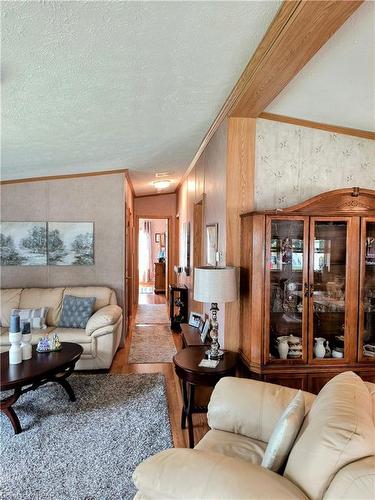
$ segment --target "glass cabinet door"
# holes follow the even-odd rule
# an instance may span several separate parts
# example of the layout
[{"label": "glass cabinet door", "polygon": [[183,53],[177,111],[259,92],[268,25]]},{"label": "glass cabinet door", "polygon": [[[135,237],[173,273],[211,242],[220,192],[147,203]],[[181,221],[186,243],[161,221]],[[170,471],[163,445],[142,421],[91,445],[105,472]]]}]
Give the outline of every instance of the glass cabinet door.
[{"label": "glass cabinet door", "polygon": [[375,363],[375,219],[362,219],[361,246],[361,293],[359,331],[359,361],[367,361]]},{"label": "glass cabinet door", "polygon": [[276,362],[280,363],[291,362],[306,362],[307,346],[306,336],[307,316],[307,273],[308,247],[307,243],[308,227],[308,219],[303,217],[289,218],[269,218],[267,225],[267,237],[266,241],[267,249],[266,290],[266,315],[265,328],[268,333],[265,337],[265,362]]},{"label": "glass cabinet door", "polygon": [[310,308],[309,322],[310,340],[310,358],[313,362],[332,361],[342,361],[347,358],[347,350],[346,341],[347,337],[346,326],[347,268],[348,256],[347,248],[348,220],[318,220],[312,219],[310,231],[310,282],[309,286]]}]

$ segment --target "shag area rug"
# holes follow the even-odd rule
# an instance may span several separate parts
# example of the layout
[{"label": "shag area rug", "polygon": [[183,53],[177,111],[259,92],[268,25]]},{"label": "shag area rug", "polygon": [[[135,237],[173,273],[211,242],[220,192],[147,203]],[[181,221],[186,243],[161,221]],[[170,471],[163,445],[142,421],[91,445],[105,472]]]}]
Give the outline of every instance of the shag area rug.
[{"label": "shag area rug", "polygon": [[172,334],[169,325],[155,324],[153,325],[136,325],[134,328],[131,340],[130,350],[128,359],[128,363],[156,363],[173,362],[173,356],[177,353]]},{"label": "shag area rug", "polygon": [[167,308],[166,304],[142,304],[138,306],[138,308],[135,323],[138,324],[168,324],[169,320],[167,312]]},{"label": "shag area rug", "polygon": [[86,375],[73,374],[69,379],[77,398],[75,403],[70,402],[64,390],[58,384],[49,384],[22,396],[14,406],[24,431],[14,436],[12,426],[2,414],[1,421],[1,497],[8,500],[79,500],[132,499],[136,491],[130,478],[137,464],[154,453],[173,446],[171,434],[163,374],[114,375],[110,374]]}]

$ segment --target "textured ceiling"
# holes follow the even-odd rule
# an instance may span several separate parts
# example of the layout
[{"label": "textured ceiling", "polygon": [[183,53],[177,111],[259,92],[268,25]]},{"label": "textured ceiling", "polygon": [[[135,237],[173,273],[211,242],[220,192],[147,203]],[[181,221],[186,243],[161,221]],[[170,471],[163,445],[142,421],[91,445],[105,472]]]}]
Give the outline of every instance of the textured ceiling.
[{"label": "textured ceiling", "polygon": [[375,130],[375,2],[367,1],[358,9],[321,49],[270,105],[266,111],[279,114],[331,124],[366,130]]},{"label": "textured ceiling", "polygon": [[19,178],[121,168],[129,168],[138,194],[154,191],[150,184],[156,171],[171,171],[175,183],[187,168],[205,134],[264,34],[280,5],[279,1],[223,2],[99,2],[76,1],[70,2],[2,2],[2,59],[4,66],[2,77],[2,178]]}]

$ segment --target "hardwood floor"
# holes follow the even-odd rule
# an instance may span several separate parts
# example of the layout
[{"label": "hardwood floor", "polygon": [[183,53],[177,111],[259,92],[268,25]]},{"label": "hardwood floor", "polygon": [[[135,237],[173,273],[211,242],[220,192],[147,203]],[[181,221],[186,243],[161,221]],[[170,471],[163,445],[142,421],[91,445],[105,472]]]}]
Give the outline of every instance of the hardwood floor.
[{"label": "hardwood floor", "polygon": [[139,296],[139,304],[162,304],[166,302],[166,298],[164,294],[154,294],[156,293],[148,294],[140,293]]},{"label": "hardwood floor", "polygon": [[[134,322],[130,328],[124,347],[118,351],[115,357],[111,368],[110,373],[160,373],[164,374],[166,383],[168,405],[173,441],[175,447],[188,447],[188,439],[187,430],[182,430],[180,426],[182,403],[182,398],[179,380],[174,371],[173,363],[144,363],[128,364],[128,359],[131,341],[134,328]],[[199,441],[209,429],[206,414],[193,414],[195,444]],[[182,348],[182,341],[180,335],[172,332],[173,338],[178,351]]]}]

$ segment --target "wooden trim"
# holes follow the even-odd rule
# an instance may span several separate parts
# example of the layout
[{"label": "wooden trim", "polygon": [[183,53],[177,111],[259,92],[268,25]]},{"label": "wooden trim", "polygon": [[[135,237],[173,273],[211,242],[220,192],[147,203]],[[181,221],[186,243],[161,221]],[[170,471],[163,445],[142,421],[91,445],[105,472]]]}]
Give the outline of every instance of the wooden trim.
[{"label": "wooden trim", "polygon": [[231,116],[256,117],[263,111],[300,71],[332,36],[359,7],[363,1],[350,1],[325,0],[321,1],[299,1],[287,2],[292,4],[287,18],[280,19],[280,13],[285,5],[285,2],[248,65],[243,75],[244,79],[242,91],[231,110]]},{"label": "wooden trim", "polygon": [[265,112],[264,112],[259,115],[259,118],[274,121],[296,125],[304,127],[313,128],[322,130],[334,133],[353,136],[373,140],[375,140],[375,132],[356,129],[323,123],[302,119],[281,115]]},{"label": "wooden trim", "polygon": [[117,170],[109,170],[105,171],[91,172],[72,174],[61,175],[49,176],[37,177],[17,179],[3,180],[0,181],[0,185],[14,184],[21,183],[37,182],[42,181],[61,180],[65,179],[85,177],[98,176],[104,175],[119,174],[124,173],[126,176],[127,169],[119,169]]},{"label": "wooden trim", "polygon": [[125,176],[128,183],[128,185],[132,193],[134,199],[135,195],[135,192],[133,184],[130,176],[129,171],[128,169],[125,169]]},{"label": "wooden trim", "polygon": [[364,1],[343,1],[339,0],[319,1],[288,0],[284,1],[244,71],[231,92],[203,139],[187,170],[181,179],[176,189],[178,190],[197,162],[216,131],[224,120],[228,117],[258,117],[274,99],[299,72],[302,68],[355,11]]},{"label": "wooden trim", "polygon": [[146,198],[158,196],[164,196],[169,195],[176,194],[176,191],[172,191],[174,192],[162,193],[156,193],[141,195],[135,195],[135,199],[144,198]]}]

